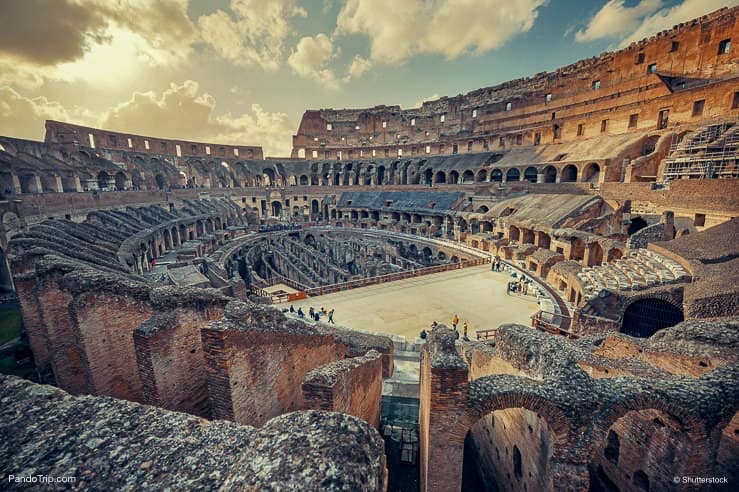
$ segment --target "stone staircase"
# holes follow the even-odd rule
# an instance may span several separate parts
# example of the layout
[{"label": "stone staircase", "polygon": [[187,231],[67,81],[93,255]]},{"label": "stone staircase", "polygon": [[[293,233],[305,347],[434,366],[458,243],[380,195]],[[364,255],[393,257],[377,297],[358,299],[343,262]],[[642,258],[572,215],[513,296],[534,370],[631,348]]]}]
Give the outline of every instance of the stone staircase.
[{"label": "stone staircase", "polygon": [[641,248],[632,251],[629,255],[609,263],[593,267],[585,267],[577,275],[583,287],[585,300],[590,300],[598,296],[599,292],[604,289],[612,291],[623,290],[640,290],[652,287],[678,282],[690,278],[688,272],[678,263],[647,249]]}]

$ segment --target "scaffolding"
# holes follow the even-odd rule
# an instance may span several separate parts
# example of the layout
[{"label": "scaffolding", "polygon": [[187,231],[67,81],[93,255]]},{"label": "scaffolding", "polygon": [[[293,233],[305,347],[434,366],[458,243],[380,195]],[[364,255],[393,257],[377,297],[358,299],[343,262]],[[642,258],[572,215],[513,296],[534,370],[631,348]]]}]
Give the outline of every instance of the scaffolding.
[{"label": "scaffolding", "polygon": [[681,179],[712,179],[726,177],[739,177],[739,121],[726,119],[715,119],[703,122],[698,129],[685,135],[680,141],[676,134],[673,138],[668,156],[665,160],[664,180]]}]

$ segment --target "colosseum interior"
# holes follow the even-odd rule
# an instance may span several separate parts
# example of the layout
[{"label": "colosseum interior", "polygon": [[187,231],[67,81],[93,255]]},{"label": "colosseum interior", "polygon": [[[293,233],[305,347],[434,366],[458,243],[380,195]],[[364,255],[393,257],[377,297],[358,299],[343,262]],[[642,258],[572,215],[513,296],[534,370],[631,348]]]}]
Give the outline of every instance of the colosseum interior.
[{"label": "colosseum interior", "polygon": [[[683,23],[632,45],[552,71],[403,109],[388,104],[369,108],[305,110],[289,158],[265,158],[260,146],[234,146],[121,133],[48,120],[44,142],[0,136],[0,285],[5,303],[19,306],[24,331],[0,351],[16,376],[0,375],[0,476],[6,484],[10,473],[77,476],[77,487],[94,489],[635,491],[697,490],[677,477],[724,477],[711,490],[737,490],[739,466],[739,6]],[[454,301],[467,297],[480,308],[480,321],[453,327]],[[439,295],[427,303],[421,290],[429,282]],[[312,312],[336,306],[336,320]]]}]

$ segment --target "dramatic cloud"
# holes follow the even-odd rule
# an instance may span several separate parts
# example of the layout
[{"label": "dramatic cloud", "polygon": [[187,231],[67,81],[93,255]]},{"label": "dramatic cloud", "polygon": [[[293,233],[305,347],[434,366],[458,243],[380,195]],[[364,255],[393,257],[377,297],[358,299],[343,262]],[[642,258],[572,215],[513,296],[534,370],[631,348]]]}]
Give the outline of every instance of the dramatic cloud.
[{"label": "dramatic cloud", "polygon": [[103,0],[5,0],[0,7],[5,22],[0,30],[0,54],[33,65],[53,65],[80,60],[96,47],[113,42],[110,29],[117,27],[137,35],[143,42],[137,47],[154,55],[153,59],[171,61],[171,57],[180,58],[195,38],[195,28],[187,16],[187,0],[161,0],[154,2],[143,0],[121,0],[114,2]]},{"label": "dramatic cloud", "polygon": [[298,43],[296,48],[288,58],[288,64],[297,74],[303,77],[315,80],[324,86],[330,89],[335,89],[339,86],[335,75],[332,70],[328,69],[325,65],[337,55],[331,40],[325,34],[321,33],[313,37],[303,37]]},{"label": "dramatic cloud", "polygon": [[284,113],[268,113],[258,104],[251,105],[251,113],[237,114],[228,113],[220,115],[215,115],[216,99],[208,93],[200,93],[198,82],[186,81],[181,85],[171,84],[170,88],[159,94],[155,92],[135,93],[132,98],[109,111],[102,119],[100,126],[107,129],[155,136],[248,145],[263,145],[266,155],[287,156],[291,148],[291,136],[295,126]]},{"label": "dramatic cloud", "polygon": [[235,64],[244,66],[258,65],[267,70],[275,70],[279,68],[284,56],[284,43],[290,32],[289,19],[298,16],[306,17],[306,10],[296,6],[293,0],[232,0],[230,4],[231,15],[219,9],[208,15],[202,16],[197,20],[202,40],[214,50],[221,57]]},{"label": "dramatic cloud", "polygon": [[[603,39],[620,39],[619,47],[624,47],[635,41],[651,36],[655,33],[718,9],[727,4],[726,0],[685,0],[681,3],[672,7],[663,7],[662,0],[644,0],[632,7],[626,7],[623,0],[609,0],[589,21],[587,27],[583,30],[576,32],[575,39],[580,42],[586,42]],[[735,0],[728,4],[737,4]]]},{"label": "dramatic cloud", "polygon": [[96,123],[90,114],[86,114],[79,110],[68,110],[59,102],[51,101],[44,97],[30,98],[23,96],[10,87],[0,87],[0,135],[10,135],[14,137],[36,140],[43,140],[44,132],[44,121],[48,119],[77,122],[83,124]]},{"label": "dramatic cloud", "polygon": [[537,9],[545,4],[547,0],[520,0],[514,3],[507,0],[439,0],[431,3],[420,0],[349,0],[342,8],[337,19],[337,34],[366,34],[370,40],[370,58],[373,62],[393,64],[402,62],[416,54],[441,54],[451,59],[469,52],[477,54],[500,47],[515,35],[530,30],[537,16]]},{"label": "dramatic cloud", "polygon": [[624,0],[609,0],[596,14],[589,22],[588,26],[585,30],[576,32],[575,39],[579,42],[586,42],[600,39],[616,37],[632,31],[636,28],[643,17],[653,13],[661,7],[661,0],[643,0],[638,4],[632,7],[624,7]]}]

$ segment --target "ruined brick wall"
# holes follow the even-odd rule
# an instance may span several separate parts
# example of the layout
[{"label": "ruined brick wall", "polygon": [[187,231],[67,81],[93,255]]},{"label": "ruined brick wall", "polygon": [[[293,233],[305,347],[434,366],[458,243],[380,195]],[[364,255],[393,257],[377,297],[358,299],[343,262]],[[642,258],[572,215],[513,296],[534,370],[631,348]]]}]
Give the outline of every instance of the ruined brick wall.
[{"label": "ruined brick wall", "polygon": [[302,385],[303,396],[306,408],[317,409],[346,413],[363,419],[378,429],[380,424],[380,403],[382,392],[382,357],[377,351],[370,351],[364,356],[333,362],[316,368],[307,373]]},{"label": "ruined brick wall", "polygon": [[474,460],[482,467],[478,470],[489,490],[495,488],[501,491],[532,491],[552,489],[551,474],[549,463],[553,449],[553,436],[545,420],[532,411],[524,409],[507,409],[494,412],[483,417],[469,430],[475,454]]}]

